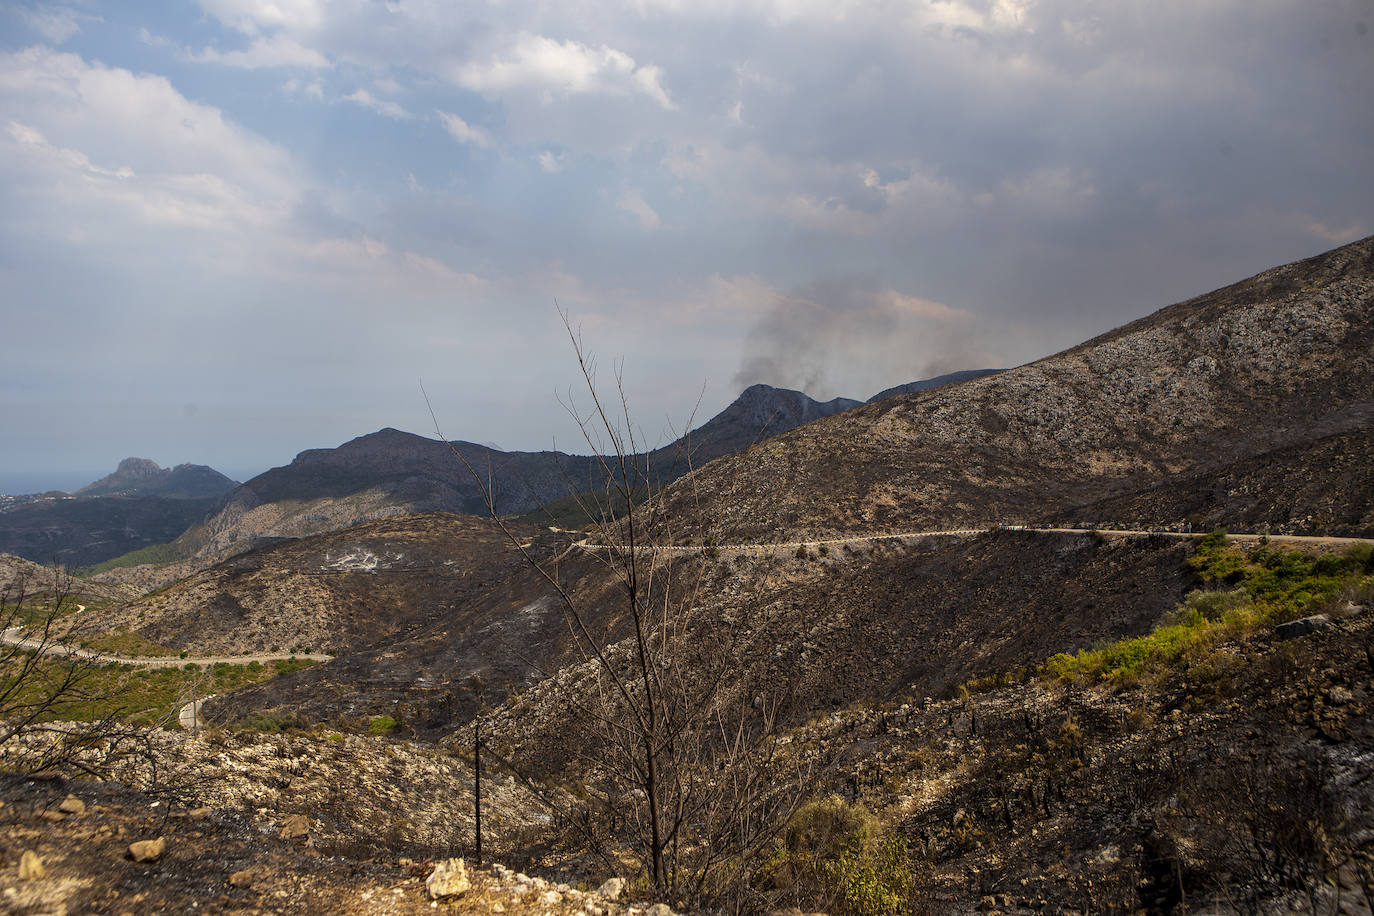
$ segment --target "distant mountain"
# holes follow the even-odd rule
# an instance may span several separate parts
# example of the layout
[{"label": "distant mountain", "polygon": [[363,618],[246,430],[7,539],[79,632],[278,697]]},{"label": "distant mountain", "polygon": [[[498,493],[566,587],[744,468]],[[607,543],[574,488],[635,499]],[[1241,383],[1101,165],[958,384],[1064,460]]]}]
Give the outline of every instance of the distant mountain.
[{"label": "distant mountain", "polygon": [[767,438],[785,432],[805,423],[859,406],[863,402],[841,397],[825,402],[819,402],[796,390],[777,388],[764,384],[755,384],[746,389],[729,406],[685,437],[652,453],[651,462],[659,482],[666,484],[687,471],[681,457],[685,447],[691,453],[691,467],[698,467],[721,456],[739,451]]},{"label": "distant mountain", "polygon": [[41,563],[59,563],[74,567],[91,566],[132,551],[167,542],[202,520],[237,483],[214,469],[202,465],[184,464],[164,470],[151,460],[133,457],[122,460],[115,472],[78,490],[75,494],[50,493],[0,504],[0,550]]},{"label": "distant mountain", "polygon": [[58,563],[73,567],[91,566],[136,550],[167,542],[201,520],[217,503],[216,499],[167,498],[158,496],[69,496],[63,494],[35,498],[0,511],[0,552],[14,554],[39,563]]},{"label": "distant mountain", "polygon": [[[304,450],[288,465],[266,471],[230,492],[209,519],[182,534],[159,559],[187,561],[164,567],[149,580],[145,569],[110,574],[149,585],[190,573],[224,557],[283,538],[296,538],[339,530],[361,522],[407,514],[441,511],[481,515],[486,512],[477,481],[456,457],[455,452],[494,486],[498,513],[513,515],[526,513],[598,486],[593,459],[559,452],[506,452],[458,440],[453,445],[387,427],[330,449]],[[807,422],[861,405],[844,397],[821,403],[797,391],[756,384],[745,391],[727,408],[682,439],[647,454],[655,485],[665,485],[695,467]]]},{"label": "distant mountain", "polygon": [[873,403],[903,394],[911,394],[977,378],[1003,371],[999,369],[977,369],[958,371],[923,380],[911,382],[889,388],[870,398],[866,403]]},{"label": "distant mountain", "polygon": [[238,483],[210,467],[202,465],[182,464],[170,469],[162,469],[154,461],[143,458],[129,457],[120,462],[115,472],[76,491],[75,496],[154,496],[172,499],[203,499],[220,497],[232,490]]}]

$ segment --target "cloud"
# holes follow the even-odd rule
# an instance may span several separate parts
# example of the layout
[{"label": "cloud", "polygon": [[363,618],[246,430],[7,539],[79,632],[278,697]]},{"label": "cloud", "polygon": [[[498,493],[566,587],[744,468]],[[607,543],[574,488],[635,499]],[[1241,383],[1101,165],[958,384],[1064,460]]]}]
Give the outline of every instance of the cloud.
[{"label": "cloud", "polygon": [[631,190],[624,193],[616,203],[619,208],[635,216],[643,229],[650,230],[657,229],[661,221],[659,215],[644,199],[641,193],[637,190]]},{"label": "cloud", "polygon": [[640,65],[628,54],[605,45],[593,47],[574,40],[560,42],[544,36],[524,32],[519,34],[505,51],[480,62],[470,61],[457,66],[451,75],[459,85],[479,92],[499,95],[506,92],[528,90],[543,94],[550,100],[560,96],[583,94],[644,95],[665,109],[672,110],[676,107],[662,84],[662,69],[653,65]]},{"label": "cloud", "polygon": [[322,0],[198,0],[201,8],[227,26],[248,34],[254,34],[266,29],[286,28],[309,29],[317,27],[326,19],[326,3]]},{"label": "cloud", "polygon": [[65,42],[80,30],[79,18],[97,18],[66,7],[45,5],[34,7],[18,7],[16,11],[22,21],[29,27],[54,44],[60,45]]},{"label": "cloud", "polygon": [[324,100],[324,87],[322,81],[317,78],[307,82],[298,78],[293,78],[288,80],[283,84],[282,89],[286,94],[301,94],[313,100],[320,101]]},{"label": "cloud", "polygon": [[343,97],[345,101],[348,101],[387,117],[396,120],[406,120],[414,117],[404,107],[394,101],[379,99],[367,90],[361,88]]},{"label": "cloud", "polygon": [[226,185],[241,188],[247,197],[265,203],[291,198],[296,181],[289,155],[282,148],[229,121],[217,107],[191,101],[179,93],[166,78],[88,62],[77,55],[38,47],[0,55],[0,101],[14,120],[40,134],[52,148],[76,151],[115,170],[127,168],[144,181],[164,181],[166,187],[189,187],[193,176],[214,176]]},{"label": "cloud", "polygon": [[206,48],[190,58],[195,61],[245,69],[287,68],[308,69],[321,69],[330,67],[329,59],[318,51],[306,47],[290,37],[276,34],[268,37],[255,38],[247,49],[223,52],[213,48]]},{"label": "cloud", "polygon": [[446,131],[459,143],[474,146],[485,149],[490,148],[494,145],[493,139],[488,131],[478,126],[471,125],[458,115],[440,110],[437,113]]},{"label": "cloud", "polygon": [[548,174],[553,174],[561,171],[564,167],[564,157],[549,150],[543,150],[538,157],[538,161],[542,171]]}]

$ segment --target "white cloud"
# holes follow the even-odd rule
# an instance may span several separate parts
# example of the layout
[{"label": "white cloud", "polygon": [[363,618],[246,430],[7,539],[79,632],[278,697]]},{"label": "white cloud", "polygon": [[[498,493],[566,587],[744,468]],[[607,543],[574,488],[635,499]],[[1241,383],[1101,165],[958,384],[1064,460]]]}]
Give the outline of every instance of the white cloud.
[{"label": "white cloud", "polygon": [[280,28],[311,29],[319,26],[325,18],[325,0],[200,0],[200,7],[226,25],[248,34],[255,34],[263,29]]},{"label": "white cloud", "polygon": [[365,89],[361,88],[343,97],[345,101],[348,101],[373,111],[386,117],[397,120],[405,120],[414,117],[402,105],[390,100],[378,99]]},{"label": "white cloud", "polygon": [[533,90],[551,99],[556,96],[582,94],[644,95],[665,109],[674,110],[676,106],[662,85],[662,69],[653,65],[640,65],[628,53],[603,45],[593,47],[574,40],[560,41],[522,31],[505,51],[483,62],[468,62],[455,67],[453,77],[459,85],[479,92],[498,94],[515,90]]},{"label": "white cloud", "polygon": [[440,110],[436,112],[440,118],[446,131],[456,140],[462,144],[472,145],[481,148],[491,148],[494,144],[490,133],[483,128],[469,124],[458,115]]},{"label": "white cloud", "polygon": [[282,90],[288,94],[300,94],[317,101],[322,101],[324,97],[324,89],[322,81],[317,78],[307,82],[297,78],[292,78],[282,85]]},{"label": "white cloud", "polygon": [[79,150],[93,160],[127,166],[140,176],[215,175],[265,201],[292,198],[297,179],[285,150],[227,120],[218,108],[186,99],[166,78],[88,62],[77,55],[38,47],[0,55],[0,104],[14,120],[36,129],[56,148]]},{"label": "white cloud", "polygon": [[560,154],[556,154],[549,150],[545,150],[539,154],[538,161],[542,170],[546,173],[552,174],[562,171],[564,167],[564,157]]},{"label": "white cloud", "polygon": [[167,47],[172,44],[171,39],[162,35],[156,35],[151,32],[145,27],[140,27],[138,34],[138,40],[150,47]]},{"label": "white cloud", "polygon": [[649,230],[656,229],[660,224],[659,214],[645,201],[640,191],[636,190],[630,190],[623,194],[617,202],[619,208],[631,214],[637,218],[642,228]]},{"label": "white cloud", "polygon": [[17,11],[21,19],[32,29],[54,44],[62,44],[81,29],[77,18],[86,14],[78,14],[74,9],[58,6],[41,6],[36,8],[19,7]]},{"label": "white cloud", "polygon": [[331,66],[329,60],[321,53],[305,46],[287,36],[276,34],[268,37],[256,37],[247,49],[223,52],[213,48],[207,48],[191,57],[194,61],[247,69],[282,68],[321,69]]},{"label": "white cloud", "polygon": [[[34,127],[12,121],[8,124],[9,152],[6,159],[23,170],[34,191],[59,204],[61,211],[70,215],[100,213],[107,219],[130,219],[147,226],[221,231],[257,230],[274,222],[284,212],[254,198],[250,191],[213,174],[157,174],[140,176],[127,166],[98,166],[82,151],[53,145]],[[58,219],[59,231],[71,237],[72,228],[82,237],[89,237],[90,230],[85,219],[76,218],[69,222]]]}]

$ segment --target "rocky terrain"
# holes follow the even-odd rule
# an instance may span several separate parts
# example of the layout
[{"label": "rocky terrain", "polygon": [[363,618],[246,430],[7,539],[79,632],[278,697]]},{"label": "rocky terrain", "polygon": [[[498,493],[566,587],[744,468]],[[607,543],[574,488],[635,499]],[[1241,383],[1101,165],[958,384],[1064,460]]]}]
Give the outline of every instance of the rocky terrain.
[{"label": "rocky terrain", "polygon": [[[309,525],[342,523],[361,506],[388,513],[386,489],[325,496],[334,453],[298,458],[302,497],[290,503],[290,474],[268,476],[259,505],[302,512],[294,536],[224,560],[125,606],[95,609],[101,622],[158,644],[226,654],[282,647],[329,649],[336,658],[204,701],[209,727],[190,739],[152,732],[142,753],[101,775],[122,785],[15,779],[0,785],[4,898],[13,909],[109,910],[176,907],[187,898],[208,911],[291,911],[306,894],[324,911],[605,912],[613,906],[648,907],[653,883],[680,909],[880,916],[924,912],[1369,912],[1374,898],[1374,741],[1368,707],[1374,694],[1374,540],[1305,545],[1148,532],[1214,527],[1356,534],[1368,530],[1374,497],[1367,456],[1374,405],[1374,238],[1168,308],[1041,362],[850,408],[712,461],[636,505],[636,550],[626,547],[627,522],[579,533],[449,514],[389,515],[323,534]],[[469,852],[470,754],[480,739],[490,788],[489,853],[546,881],[478,869],[467,893],[430,901],[423,883],[448,856]],[[167,838],[156,862],[129,862],[130,841]],[[630,878],[630,904],[591,893],[612,877]],[[737,406],[741,423],[758,422],[769,400],[760,392]],[[385,437],[344,447],[384,463]],[[662,823],[679,832],[659,848],[645,840]],[[1042,519],[1081,531],[1027,530]],[[820,410],[793,398],[792,419]]]},{"label": "rocky terrain", "polygon": [[[473,601],[525,570],[523,561],[494,522],[470,516],[433,513],[367,522],[338,532],[293,540],[243,553],[120,607],[102,611],[99,622],[106,628],[133,627],[160,644],[211,654],[261,652],[298,647],[334,653],[394,642],[426,622],[467,613]],[[555,541],[547,531],[518,525],[511,530],[529,540]]]},{"label": "rocky terrain", "polygon": [[[227,735],[213,731],[199,739],[161,735],[165,773],[129,775],[124,783],[0,777],[0,906],[13,913],[142,912],[332,913],[429,914],[437,907],[426,879],[448,856],[468,854],[468,890],[441,900],[444,913],[534,913],[633,916],[647,912],[650,902],[624,900],[623,883],[602,890],[521,874],[502,865],[474,868],[471,771],[450,755],[396,742],[340,735],[286,736]],[[538,801],[498,774],[483,783],[487,855],[509,853],[508,839],[539,826],[547,816]]]},{"label": "rocky terrain", "polygon": [[[738,670],[762,670],[762,684],[791,698],[792,715],[803,717],[864,699],[888,699],[908,690],[942,696],[964,680],[1042,661],[1056,652],[1078,650],[1110,637],[1148,632],[1197,583],[1185,563],[1190,548],[1180,542],[1142,538],[1106,541],[1085,535],[1046,536],[998,531],[973,538],[947,538],[818,553],[759,556],[725,550],[711,560],[683,559],[678,575],[699,590],[703,618],[748,620],[748,631],[732,646]],[[470,679],[480,677],[487,702],[497,702],[513,689],[535,689],[544,675],[579,660],[568,642],[563,610],[547,585],[513,561],[506,578],[490,580],[490,590],[417,603],[432,612],[404,632],[344,652],[336,661],[237,693],[219,708],[232,717],[303,714],[309,721],[355,720],[360,715],[393,715],[411,734],[436,737],[463,723],[474,707]],[[560,574],[590,623],[613,638],[625,634],[622,601],[595,564],[567,560]],[[280,614],[280,627],[295,620],[297,631],[279,630],[280,645],[306,645],[304,631],[317,627],[309,613],[282,614],[270,598],[248,612],[255,617]],[[245,651],[257,632],[249,625],[206,634],[219,651]],[[174,635],[155,623],[140,632],[173,645],[191,644],[191,630]],[[553,716],[535,742],[555,746],[561,739],[562,719]],[[454,695],[444,710],[437,708],[445,692]],[[265,564],[284,562],[268,553]]]},{"label": "rocky terrain", "polygon": [[[1224,468],[1284,449],[1301,449],[1321,439],[1367,431],[1374,413],[1374,237],[1263,274],[1163,310],[1070,350],[1025,366],[935,390],[892,398],[812,423],[715,463],[669,491],[671,517],[694,518],[699,529],[718,529],[728,541],[779,540],[867,531],[934,529],[1066,517],[1106,499],[1174,481],[1199,481]],[[1307,496],[1340,488],[1333,475],[1347,472],[1308,466]],[[1367,519],[1371,495],[1368,489],[1347,493],[1346,518]],[[1320,507],[1286,503],[1287,517],[1269,521],[1294,527]],[[1182,522],[1180,517],[1163,517],[1154,524]]]},{"label": "rocky terrain", "polygon": [[6,601],[13,602],[21,591],[28,596],[52,597],[59,593],[67,593],[73,602],[93,604],[98,602],[112,607],[124,604],[140,595],[139,590],[125,585],[104,583],[68,576],[49,567],[14,555],[0,554],[0,595],[6,595]]}]

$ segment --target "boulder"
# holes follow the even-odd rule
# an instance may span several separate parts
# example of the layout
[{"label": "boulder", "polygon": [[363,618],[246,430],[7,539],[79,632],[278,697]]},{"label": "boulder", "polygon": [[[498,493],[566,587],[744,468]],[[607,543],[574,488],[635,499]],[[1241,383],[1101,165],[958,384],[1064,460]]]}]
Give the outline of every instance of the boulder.
[{"label": "boulder", "polygon": [[667,905],[663,903],[655,903],[648,908],[645,916],[675,916],[674,911]]},{"label": "boulder", "polygon": [[1275,635],[1280,640],[1287,640],[1301,637],[1325,628],[1330,625],[1330,618],[1324,614],[1318,614],[1278,625],[1275,629]]},{"label": "boulder", "polygon": [[288,840],[308,836],[310,831],[310,822],[308,816],[301,814],[288,816],[281,824],[279,838]]},{"label": "boulder", "polygon": [[58,806],[58,810],[66,814],[77,815],[84,814],[86,807],[85,803],[74,795],[69,794]]},{"label": "boulder", "polygon": [[621,897],[624,892],[625,887],[625,883],[623,879],[619,877],[612,877],[605,882],[597,889],[596,894],[600,897],[609,900],[615,900]]},{"label": "boulder", "polygon": [[18,874],[19,880],[35,880],[43,878],[45,874],[45,869],[39,856],[31,850],[25,850],[20,859]]},{"label": "boulder", "polygon": [[158,862],[166,852],[167,844],[165,836],[153,840],[137,841],[129,845],[129,854],[136,862]]},{"label": "boulder", "polygon": [[452,858],[438,862],[426,881],[426,887],[430,897],[436,900],[446,897],[461,895],[471,888],[464,861],[460,858]]}]

